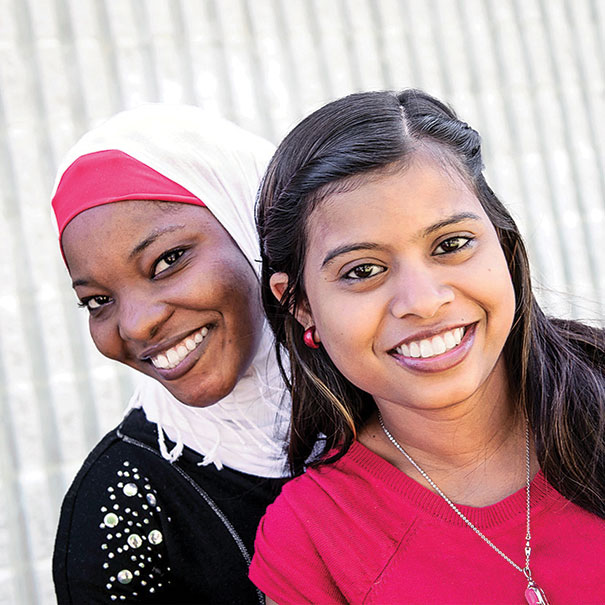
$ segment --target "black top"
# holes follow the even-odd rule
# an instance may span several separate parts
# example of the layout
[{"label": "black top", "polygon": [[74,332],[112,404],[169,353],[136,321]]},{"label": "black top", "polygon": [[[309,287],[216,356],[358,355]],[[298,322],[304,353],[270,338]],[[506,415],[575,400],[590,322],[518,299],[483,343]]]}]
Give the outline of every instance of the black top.
[{"label": "black top", "polygon": [[86,459],[63,501],[53,560],[53,574],[58,603],[79,605],[98,603],[264,603],[264,598],[247,578],[256,528],[268,504],[276,498],[283,480],[253,476],[227,468],[218,471],[213,465],[199,466],[202,456],[186,447],[177,461],[171,464],[161,456],[157,443],[157,427],[146,419],[143,410],[132,410],[117,429],[107,434]]}]

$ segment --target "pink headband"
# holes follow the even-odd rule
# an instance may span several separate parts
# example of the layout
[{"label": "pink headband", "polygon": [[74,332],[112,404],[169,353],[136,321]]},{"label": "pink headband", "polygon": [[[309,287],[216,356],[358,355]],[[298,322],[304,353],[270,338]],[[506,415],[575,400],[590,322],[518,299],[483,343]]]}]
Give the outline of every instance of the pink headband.
[{"label": "pink headband", "polygon": [[83,155],[76,159],[63,173],[52,202],[59,232],[59,241],[66,225],[81,212],[94,207],[114,202],[130,200],[154,200],[187,203],[205,207],[203,202],[180,185],[126,153],[116,150],[106,150]]}]

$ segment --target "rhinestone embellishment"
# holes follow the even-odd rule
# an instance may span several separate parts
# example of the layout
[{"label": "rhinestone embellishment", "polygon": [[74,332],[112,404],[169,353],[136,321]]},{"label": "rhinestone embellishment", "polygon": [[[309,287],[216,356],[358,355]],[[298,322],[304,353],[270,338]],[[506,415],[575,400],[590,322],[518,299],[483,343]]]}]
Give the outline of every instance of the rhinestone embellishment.
[{"label": "rhinestone embellishment", "polygon": [[142,541],[141,537],[137,534],[132,534],[128,537],[127,541],[129,546],[133,548],[138,548],[142,545]]},{"label": "rhinestone embellishment", "polygon": [[[143,471],[133,467],[132,463],[124,461],[116,471],[116,476],[113,485],[105,487],[104,502],[100,502],[99,527],[102,531],[103,538],[101,548],[104,552],[103,568],[109,601],[128,601],[127,591],[133,597],[146,594],[148,598],[162,589],[162,585],[171,583],[162,576],[170,571],[165,565],[163,560],[164,536],[158,525],[159,521],[158,516],[161,512],[158,495]],[[114,594],[121,587],[122,594]],[[142,593],[132,592],[142,590]]]},{"label": "rhinestone embellishment", "polygon": [[132,581],[133,577],[133,573],[126,569],[124,569],[117,573],[117,580],[122,584],[128,584]]},{"label": "rhinestone embellishment", "polygon": [[123,492],[126,496],[131,497],[136,495],[138,491],[138,486],[134,483],[127,483],[123,488]]},{"label": "rhinestone embellishment", "polygon": [[118,516],[114,513],[109,513],[107,514],[106,514],[103,520],[104,523],[107,527],[112,528],[118,525],[119,521],[119,520]]}]

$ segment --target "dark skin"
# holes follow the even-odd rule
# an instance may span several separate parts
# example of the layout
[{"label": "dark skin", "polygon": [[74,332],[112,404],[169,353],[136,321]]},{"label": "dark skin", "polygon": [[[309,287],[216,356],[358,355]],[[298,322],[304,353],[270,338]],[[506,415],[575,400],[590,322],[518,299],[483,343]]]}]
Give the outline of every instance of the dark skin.
[{"label": "dark skin", "polygon": [[99,351],[105,356],[125,364],[158,380],[181,402],[196,407],[212,405],[230,393],[250,365],[259,345],[263,320],[257,276],[234,241],[207,208],[188,204],[141,201],[124,201],[92,208],[76,216],[65,228],[61,242],[74,288],[83,306],[88,307],[90,333]]}]

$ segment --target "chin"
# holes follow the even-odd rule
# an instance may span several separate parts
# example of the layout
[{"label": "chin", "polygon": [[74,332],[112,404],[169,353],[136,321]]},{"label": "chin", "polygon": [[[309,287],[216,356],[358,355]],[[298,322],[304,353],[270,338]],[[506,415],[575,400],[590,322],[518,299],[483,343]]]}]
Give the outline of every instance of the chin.
[{"label": "chin", "polygon": [[196,408],[204,408],[209,407],[215,404],[216,402],[217,401],[208,402],[210,401],[202,400],[198,400],[186,402],[179,399],[180,402],[189,407]]},{"label": "chin", "polygon": [[202,388],[193,392],[189,390],[186,392],[180,389],[173,389],[168,385],[164,385],[174,397],[187,406],[198,408],[203,408],[211,406],[223,399],[235,388],[236,381],[227,385],[213,386],[201,385]]}]

